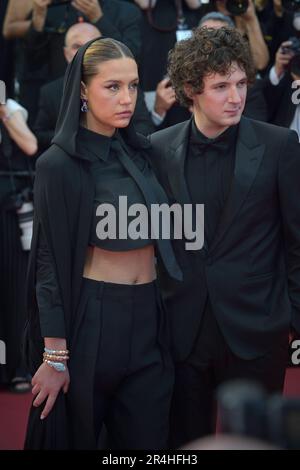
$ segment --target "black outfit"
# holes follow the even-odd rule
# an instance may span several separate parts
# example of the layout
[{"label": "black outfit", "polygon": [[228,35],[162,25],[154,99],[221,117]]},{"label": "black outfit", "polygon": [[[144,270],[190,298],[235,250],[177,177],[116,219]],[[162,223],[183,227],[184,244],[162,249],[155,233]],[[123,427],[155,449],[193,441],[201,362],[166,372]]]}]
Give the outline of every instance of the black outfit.
[{"label": "black outfit", "polygon": [[[205,202],[205,246],[197,252],[185,251],[184,240],[174,240],[174,248],[184,274],[184,281],[180,284],[170,279],[161,265],[159,277],[167,310],[171,319],[172,348],[176,364],[175,389],[172,414],[172,444],[176,446],[213,431],[211,425],[214,387],[222,381],[235,377],[257,379],[270,391],[282,390],[287,356],[287,343],[290,324],[300,332],[299,302],[300,282],[299,259],[300,255],[298,222],[300,215],[298,174],[300,170],[300,151],[296,134],[286,129],[242,117],[237,131],[230,129],[218,138],[216,143],[203,143],[204,137],[192,131],[190,122],[186,122],[152,135],[153,159],[158,176],[173,203]],[[219,148],[223,137],[227,142],[229,150]]]},{"label": "black outfit", "polygon": [[[63,77],[62,77],[54,81],[43,86],[40,92],[39,105],[36,120],[33,127],[33,130],[38,140],[39,150],[45,151],[50,146],[52,138],[53,138],[60,107],[61,99],[63,92]],[[154,130],[154,126],[144,100],[143,92],[139,88],[136,106],[132,120],[136,131],[144,135],[148,135]]]},{"label": "black outfit", "polygon": [[271,123],[285,127],[289,127],[293,120],[295,113],[297,105],[293,103],[292,94],[296,91],[291,87],[293,80],[290,74],[291,73],[287,73],[280,81],[278,85],[273,85],[267,75],[263,80],[264,84],[264,93],[268,108],[268,119]]},{"label": "black outfit", "polygon": [[24,190],[32,188],[31,167],[30,158],[23,153],[11,140],[4,126],[0,124],[1,141],[0,146],[0,282],[1,286],[0,305],[0,338],[6,343],[6,364],[0,367],[0,383],[9,383],[16,375],[25,377],[25,371],[17,370],[21,365],[21,337],[26,318],[26,288],[25,284],[28,259],[28,252],[22,249],[18,219],[16,211],[16,205],[18,197]]},{"label": "black outfit", "polygon": [[[58,78],[64,74],[66,65],[63,50],[65,34],[69,27],[83,20],[89,22],[84,16],[69,4],[48,8],[45,26],[42,32],[38,32],[31,27],[25,36],[20,42],[19,66],[17,75],[20,83],[20,101],[29,112],[30,124],[34,123],[36,116],[40,89],[42,85]],[[104,37],[110,37],[123,42],[130,48],[135,57],[139,57],[141,44],[139,21],[140,13],[137,7],[117,0],[99,0],[104,16],[94,24]]]},{"label": "black outfit", "polygon": [[[70,355],[69,365],[71,381],[69,392],[55,403],[55,409],[41,426],[37,418],[42,409],[31,409],[25,448],[58,448],[95,449],[101,425],[105,420],[113,448],[142,448],[147,447],[160,448],[166,445],[169,405],[173,380],[172,369],[168,353],[164,314],[155,283],[127,286],[82,279],[87,246],[95,239],[92,233],[95,201],[106,197],[106,188],[94,181],[101,167],[110,174],[109,179],[114,184],[113,176],[121,181],[125,191],[135,191],[138,198],[142,197],[148,209],[153,202],[167,202],[166,196],[151,171],[145,157],[148,141],[134,132],[131,126],[118,132],[117,138],[107,139],[79,128],[80,111],[79,106],[82,57],[92,40],[80,49],[67,70],[61,111],[52,147],[38,159],[36,171],[34,232],[29,271],[29,320],[25,345],[33,372],[40,366],[43,347],[42,336],[66,337]],[[171,276],[180,279],[181,273],[168,240],[157,240],[158,255],[163,261]],[[50,279],[46,289],[56,285],[53,296],[48,292],[48,302],[42,285]],[[59,440],[53,439],[56,427],[60,427]],[[124,182],[125,172],[135,181]],[[41,304],[41,317],[39,318],[37,302]],[[123,192],[123,188],[119,188],[113,199]],[[114,152],[120,162],[115,164],[113,158]],[[129,422],[127,412],[133,417]],[[115,241],[116,250],[120,241]]]}]

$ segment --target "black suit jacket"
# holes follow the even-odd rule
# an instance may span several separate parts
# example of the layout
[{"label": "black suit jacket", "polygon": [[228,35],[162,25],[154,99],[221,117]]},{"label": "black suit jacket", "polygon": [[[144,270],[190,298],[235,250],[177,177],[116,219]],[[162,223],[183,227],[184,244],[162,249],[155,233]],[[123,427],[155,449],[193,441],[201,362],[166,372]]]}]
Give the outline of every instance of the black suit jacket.
[{"label": "black suit jacket", "polygon": [[[251,359],[264,354],[287,334],[291,318],[296,329],[300,331],[300,149],[296,133],[290,130],[242,117],[239,128],[234,175],[230,192],[211,246],[203,248],[197,255],[192,251],[186,251],[182,240],[174,240],[174,248],[185,279],[182,284],[169,278],[161,265],[159,273],[165,303],[170,315],[175,360],[184,360],[191,351],[199,328],[207,294],[208,293],[216,319],[229,346],[236,355],[245,359]],[[161,182],[168,194],[171,202],[191,203],[188,189],[184,176],[184,164],[187,150],[190,120],[158,132],[151,136],[154,167]]]},{"label": "black suit jacket", "polygon": [[292,88],[292,79],[289,73],[287,73],[276,86],[271,83],[268,76],[265,77],[263,81],[263,88],[268,109],[268,121],[277,125],[288,127],[290,126],[294,117],[296,109],[296,104],[293,103],[292,98],[292,94],[296,90]]},{"label": "black suit jacket", "polygon": [[[43,151],[48,148],[54,135],[57,120],[59,112],[61,99],[63,94],[63,77],[58,79],[45,85],[41,88],[37,118],[33,127],[34,132],[38,140],[39,151]],[[133,121],[136,131],[144,135],[147,135],[155,130],[144,100],[143,92],[139,89],[136,107],[133,117]]]}]

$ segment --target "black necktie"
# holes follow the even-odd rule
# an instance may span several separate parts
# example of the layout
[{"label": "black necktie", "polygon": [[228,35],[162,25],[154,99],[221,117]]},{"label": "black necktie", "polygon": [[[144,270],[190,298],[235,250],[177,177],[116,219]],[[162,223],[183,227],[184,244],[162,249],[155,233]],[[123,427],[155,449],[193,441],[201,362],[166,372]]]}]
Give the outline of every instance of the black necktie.
[{"label": "black necktie", "polygon": [[[117,139],[113,139],[111,148],[114,149],[120,161],[128,172],[133,178],[139,187],[144,197],[148,209],[149,215],[151,212],[151,204],[160,204],[164,202],[168,202],[165,195],[159,185],[154,176],[153,175],[152,181],[156,183],[159,187],[160,193],[162,196],[162,200],[158,201],[154,193],[150,184],[131,159],[121,145]],[[159,238],[155,240],[162,260],[170,276],[180,281],[183,279],[182,272],[176,260],[174,252],[170,240]]]}]

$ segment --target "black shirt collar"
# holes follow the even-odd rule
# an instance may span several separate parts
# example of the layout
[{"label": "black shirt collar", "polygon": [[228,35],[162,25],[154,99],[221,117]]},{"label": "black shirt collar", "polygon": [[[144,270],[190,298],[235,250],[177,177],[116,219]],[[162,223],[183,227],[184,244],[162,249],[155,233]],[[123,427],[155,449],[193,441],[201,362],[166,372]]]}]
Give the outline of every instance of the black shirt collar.
[{"label": "black shirt collar", "polygon": [[111,144],[113,137],[108,137],[90,130],[84,127],[80,126],[77,136],[77,152],[88,158],[90,160],[95,160],[95,156],[103,160],[103,161],[107,161],[109,156]]}]

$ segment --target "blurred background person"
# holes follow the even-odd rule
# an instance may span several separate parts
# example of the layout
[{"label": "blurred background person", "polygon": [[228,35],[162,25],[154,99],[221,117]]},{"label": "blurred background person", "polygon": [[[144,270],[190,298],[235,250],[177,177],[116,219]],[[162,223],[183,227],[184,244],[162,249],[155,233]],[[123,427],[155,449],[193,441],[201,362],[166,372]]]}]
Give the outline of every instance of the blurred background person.
[{"label": "blurred background person", "polygon": [[[280,46],[276,54],[275,62],[268,74],[264,79],[264,90],[265,96],[268,106],[268,110],[269,114],[268,118],[271,123],[282,126],[287,127],[296,131],[300,139],[300,118],[299,93],[296,89],[300,86],[300,40],[296,38],[291,41],[284,41]],[[297,80],[299,82],[292,86],[293,82]]]},{"label": "blurred background person", "polygon": [[28,127],[26,121],[28,115],[26,110],[13,100],[8,99],[6,103],[0,105],[0,258],[0,283],[1,287],[0,306],[0,338],[6,343],[6,364],[0,367],[0,382],[10,386],[10,390],[16,392],[22,392],[30,390],[30,380],[24,367],[21,362],[21,339],[26,317],[25,304],[25,285],[27,265],[30,242],[30,229],[27,223],[27,229],[23,231],[25,216],[27,221],[32,220],[32,184],[33,172],[32,161],[29,157],[33,156],[37,150],[37,140]]}]

